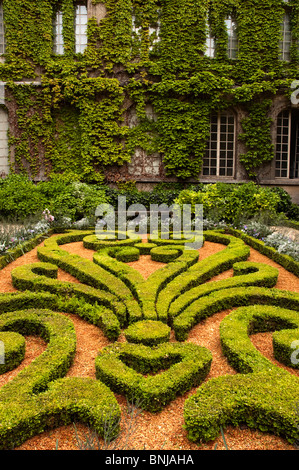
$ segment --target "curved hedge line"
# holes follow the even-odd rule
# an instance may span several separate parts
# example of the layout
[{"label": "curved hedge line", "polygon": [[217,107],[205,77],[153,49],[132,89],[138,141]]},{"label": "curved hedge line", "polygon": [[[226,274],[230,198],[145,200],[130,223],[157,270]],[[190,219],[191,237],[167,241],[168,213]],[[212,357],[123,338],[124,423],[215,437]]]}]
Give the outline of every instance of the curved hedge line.
[{"label": "curved hedge line", "polygon": [[274,331],[273,337],[274,357],[280,362],[290,367],[298,368],[298,364],[292,363],[291,360],[293,350],[291,346],[292,342],[299,340],[299,318],[298,311],[290,310],[275,306],[255,305],[248,307],[241,307],[226,317],[222,322],[220,326],[220,334],[222,349],[229,362],[235,370],[241,373],[248,373],[259,372],[263,370],[268,371],[273,368],[279,368],[266,358],[255,348],[250,340],[249,336],[256,333],[270,331]]},{"label": "curved hedge line", "polygon": [[[14,334],[41,334],[49,344],[47,350],[34,362],[0,390],[0,448],[12,448],[42,430],[79,419],[102,434],[105,421],[109,415],[118,430],[120,410],[115,397],[109,389],[135,400],[140,400],[144,408],[152,412],[158,412],[179,394],[201,384],[209,372],[212,356],[206,348],[185,342],[191,329],[203,319],[228,308],[239,308],[222,321],[220,329],[223,351],[238,374],[211,379],[199,387],[196,393],[185,402],[185,424],[190,440],[201,441],[213,439],[218,435],[221,426],[245,422],[250,426],[282,435],[291,441],[299,437],[295,424],[297,415],[293,407],[299,401],[298,378],[262,357],[253,347],[247,335],[257,331],[277,330],[273,335],[274,352],[276,359],[288,366],[299,368],[289,360],[293,352],[292,344],[298,337],[299,294],[275,289],[278,270],[265,264],[247,262],[251,249],[240,239],[222,232],[204,231],[205,240],[226,245],[223,250],[203,260],[199,259],[200,251],[186,249],[182,240],[157,240],[153,243],[142,243],[138,240],[121,240],[93,245],[93,261],[74,255],[63,249],[63,244],[80,241],[86,244],[98,242],[91,231],[72,231],[52,236],[37,250],[41,262],[13,269],[12,276],[14,286],[22,292],[0,295],[0,341],[14,330]],[[101,351],[96,359],[97,380],[63,377],[71,364],[75,351],[76,340],[72,323],[57,312],[74,313],[103,329],[109,340],[116,341],[123,327],[127,343],[115,342]],[[144,254],[168,263],[145,279],[126,263]],[[57,281],[58,267],[75,276],[79,283]],[[235,273],[232,278],[204,283],[216,275],[232,267]],[[7,345],[7,353],[17,351],[17,336],[11,336],[11,346]],[[10,360],[13,368],[22,359],[20,336],[19,356]],[[168,343],[170,329],[167,323],[172,326],[177,342]]]},{"label": "curved hedge line", "polygon": [[298,312],[271,306],[254,306],[240,308],[228,315],[222,322],[220,328],[221,342],[223,351],[231,365],[240,373],[235,376],[225,376],[213,379],[201,386],[193,396],[186,400],[184,412],[185,426],[190,440],[200,442],[212,440],[218,435],[220,428],[230,424],[237,425],[244,422],[250,427],[283,436],[293,443],[299,436],[297,407],[299,398],[299,378],[280,368],[264,357],[254,348],[248,336],[256,332],[277,330],[273,336],[274,350],[275,357],[280,361],[292,367],[299,367],[290,362],[292,349],[290,345],[295,340],[299,340],[299,321]]},{"label": "curved hedge line", "polygon": [[0,449],[9,449],[21,444],[30,437],[47,429],[71,422],[77,417],[80,421],[88,424],[95,428],[103,436],[106,415],[113,409],[112,419],[116,424],[119,420],[120,410],[115,398],[109,389],[102,384],[93,380],[77,378],[62,379],[72,363],[76,348],[76,336],[72,322],[63,315],[44,309],[30,309],[5,313],[0,316],[0,331],[13,330],[23,335],[40,335],[48,344],[47,349],[11,381],[2,387],[0,391]]},{"label": "curved hedge line", "polygon": [[141,238],[139,237],[134,238],[118,239],[114,240],[113,238],[105,240],[103,240],[97,237],[96,234],[88,234],[90,235],[86,235],[83,239],[83,247],[96,251],[105,248],[118,246],[116,247],[125,247],[134,245],[141,242]]},{"label": "curved hedge line", "polygon": [[260,287],[249,287],[245,289],[241,287],[229,288],[213,292],[195,301],[190,305],[179,315],[173,319],[173,327],[175,334],[177,340],[182,341],[186,340],[191,329],[202,320],[214,314],[227,309],[242,306],[260,304],[264,304],[278,306],[298,311],[299,309],[299,295],[298,293],[275,289],[271,289]]},{"label": "curved hedge line", "polygon": [[[75,312],[90,322],[102,328],[105,335],[110,339],[117,339],[120,333],[120,329],[126,324],[126,310],[123,304],[113,294],[96,289],[86,285],[62,281],[57,281],[57,266],[49,263],[39,263],[20,266],[14,269],[11,274],[14,287],[20,290],[43,291],[50,292],[64,297],[65,301],[74,297],[82,300],[80,308]],[[75,301],[68,303],[69,307],[75,305]]]},{"label": "curved hedge line", "polygon": [[234,277],[218,281],[214,281],[192,288],[185,292],[170,305],[169,312],[169,317],[171,321],[195,301],[213,292],[229,288],[236,287],[258,286],[271,288],[276,285],[278,277],[278,271],[276,268],[260,263],[250,262],[246,261],[233,264]]},{"label": "curved hedge line", "polygon": [[291,257],[287,255],[279,253],[275,248],[267,246],[263,241],[250,236],[239,230],[231,228],[227,228],[227,231],[233,235],[241,239],[250,246],[282,266],[288,271],[294,274],[299,278],[299,262],[296,261]]},{"label": "curved hedge line", "polygon": [[25,339],[19,333],[4,331],[6,332],[0,332],[0,340],[1,344],[0,349],[0,375],[13,369],[21,363],[25,356]]},{"label": "curved hedge line", "polygon": [[168,317],[169,307],[173,301],[185,292],[196,286],[200,285],[226,270],[230,269],[236,262],[245,261],[249,257],[250,251],[249,247],[242,241],[228,235],[223,234],[219,232],[212,232],[206,231],[203,239],[228,246],[221,251],[212,255],[205,259],[199,261],[175,279],[168,283],[165,289],[158,296],[156,305],[158,317],[160,319]]},{"label": "curved hedge line", "polygon": [[122,280],[110,274],[108,270],[104,269],[97,264],[89,260],[76,255],[69,254],[68,252],[58,247],[64,243],[69,243],[75,241],[82,241],[87,233],[83,231],[78,231],[51,238],[45,241],[44,247],[38,247],[38,256],[41,261],[55,264],[62,269],[75,277],[82,283],[100,290],[106,291],[113,295],[126,306],[126,314],[128,318],[132,318],[138,320],[142,318],[142,314],[140,308],[131,291]]},{"label": "curved hedge line", "polygon": [[166,324],[159,321],[145,320],[134,323],[125,330],[125,337],[128,342],[136,343],[140,343],[149,346],[155,346],[161,343],[168,342],[170,338],[170,334],[171,330]]},{"label": "curved hedge line", "polygon": [[[156,299],[160,291],[164,289],[170,281],[188,269],[197,262],[199,254],[197,250],[186,250],[181,246],[176,246],[176,252],[178,255],[174,261],[170,262],[160,269],[149,276],[148,279],[144,279],[136,270],[115,259],[119,248],[115,247],[100,250],[94,254],[93,259],[94,263],[115,276],[127,286],[138,301],[140,308],[140,312],[139,316],[129,311],[129,324],[143,319],[152,320],[157,320],[156,303]],[[167,323],[167,317],[162,316],[158,319]],[[139,246],[135,244],[135,249]],[[151,249],[150,254],[155,248]]]},{"label": "curved hedge line", "polygon": [[[158,412],[178,395],[184,393],[202,382],[209,372],[212,358],[211,354],[206,348],[192,344],[166,343],[151,348],[142,344],[122,343],[115,343],[101,350],[96,360],[96,376],[112,390],[117,393],[123,394],[131,400],[140,400],[144,409],[153,412]],[[145,377],[143,374],[156,373],[161,369],[165,370],[159,374]]]}]

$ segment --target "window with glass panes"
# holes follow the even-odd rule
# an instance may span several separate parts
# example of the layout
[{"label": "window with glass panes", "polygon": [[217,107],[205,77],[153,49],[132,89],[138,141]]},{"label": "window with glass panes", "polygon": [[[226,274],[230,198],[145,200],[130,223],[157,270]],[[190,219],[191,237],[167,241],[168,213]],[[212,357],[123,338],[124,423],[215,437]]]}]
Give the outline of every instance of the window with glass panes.
[{"label": "window with glass panes", "polygon": [[87,23],[88,19],[87,12],[87,4],[81,2],[76,4],[75,15],[75,53],[83,53],[87,46]]},{"label": "window with glass panes", "polygon": [[155,36],[153,40],[153,44],[151,45],[149,49],[152,50],[154,44],[158,43],[160,40],[160,21],[158,18],[158,21],[156,25],[154,26],[150,26],[149,29],[149,36],[155,35],[153,36]]},{"label": "window with glass panes", "polygon": [[206,40],[206,46],[205,55],[208,57],[213,58],[215,55],[215,41],[210,32],[209,32],[207,37]]},{"label": "window with glass panes", "polygon": [[277,122],[276,142],[275,153],[275,178],[299,178],[299,114],[298,110],[294,109],[292,110],[284,110],[278,115]]},{"label": "window with glass panes", "polygon": [[281,26],[281,36],[282,38],[279,45],[280,53],[280,60],[287,61],[291,60],[290,59],[290,53],[292,40],[291,25],[290,17],[289,13],[285,13]]},{"label": "window with glass panes", "polygon": [[228,37],[228,54],[229,58],[233,59],[237,58],[238,50],[238,42],[237,29],[237,25],[236,21],[233,17],[229,16],[225,21]]},{"label": "window with glass panes", "polygon": [[231,112],[222,112],[217,114],[212,114],[210,121],[210,135],[206,150],[205,156],[203,160],[203,165],[202,172],[203,176],[215,176],[234,177],[235,145],[235,115]]},{"label": "window with glass panes", "polygon": [[61,11],[57,11],[54,18],[53,25],[53,52],[56,54],[63,54],[64,52],[63,28],[63,16]]},{"label": "window with glass panes", "polygon": [[6,47],[5,38],[5,27],[4,23],[3,6],[3,2],[0,2],[0,55],[4,54],[5,52]]},{"label": "window with glass panes", "polygon": [[282,178],[287,178],[289,173],[289,154],[290,132],[291,128],[289,124],[290,124],[290,110],[285,110],[280,113],[277,119],[276,149],[275,177]]}]

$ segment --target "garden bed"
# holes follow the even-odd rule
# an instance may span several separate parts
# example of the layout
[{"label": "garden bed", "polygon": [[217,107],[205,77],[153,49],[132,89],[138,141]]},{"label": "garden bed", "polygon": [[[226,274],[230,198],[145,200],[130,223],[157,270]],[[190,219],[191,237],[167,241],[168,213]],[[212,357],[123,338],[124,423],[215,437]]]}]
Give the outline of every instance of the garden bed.
[{"label": "garden bed", "polygon": [[[134,449],[170,450],[191,449],[211,450],[217,445],[218,450],[225,448],[221,435],[209,442],[198,445],[190,441],[184,427],[184,408],[186,399],[194,395],[198,387],[193,387],[169,403],[157,414],[144,410],[139,416],[128,446]],[[99,351],[112,344],[100,328],[71,313],[62,313],[71,320],[74,326],[77,339],[77,347],[73,363],[66,373],[66,377],[82,377],[95,380],[96,376],[95,360]],[[211,379],[227,375],[235,376],[236,372],[228,362],[222,351],[219,330],[221,321],[236,308],[229,308],[208,317],[194,326],[189,333],[187,342],[205,347],[212,353],[213,359],[210,370],[203,383],[208,383]],[[224,432],[228,448],[237,450],[271,450],[291,450],[296,448],[284,438],[252,429],[243,424],[239,427],[227,426]],[[53,450],[57,447],[62,450],[74,450],[78,448],[73,425],[69,424],[42,433],[29,439],[15,448],[22,450]],[[266,264],[278,270],[278,276],[275,289],[299,293],[299,279],[280,265],[261,254],[251,247],[248,262]],[[37,249],[45,244],[41,243],[38,247],[27,253],[3,268],[0,274],[0,289],[1,293],[18,292],[12,283],[11,273],[18,267],[40,262]],[[46,341],[35,336],[25,335],[27,345],[25,358],[21,364],[12,371],[7,372],[0,377],[1,387],[9,382],[36,357],[46,350]],[[298,377],[298,370],[291,369],[274,359],[270,333],[263,332],[252,335],[250,339],[259,351],[274,364]],[[132,261],[127,264],[141,274],[144,280],[166,265],[151,259],[150,255],[141,255],[138,261]],[[70,254],[76,254],[92,262],[94,251],[84,247],[82,240],[63,244],[63,250]],[[226,245],[206,240],[204,246],[199,251],[200,261],[207,260],[212,256],[225,250]],[[207,284],[232,278],[233,274],[232,266],[207,279]],[[79,279],[58,266],[58,280],[79,285]],[[122,411],[122,428],[126,427],[126,415],[127,403],[125,397],[116,392],[116,398]],[[79,422],[77,429],[80,435],[89,429]],[[177,343],[173,329],[170,338],[170,342]],[[124,329],[117,341],[125,342]]]}]

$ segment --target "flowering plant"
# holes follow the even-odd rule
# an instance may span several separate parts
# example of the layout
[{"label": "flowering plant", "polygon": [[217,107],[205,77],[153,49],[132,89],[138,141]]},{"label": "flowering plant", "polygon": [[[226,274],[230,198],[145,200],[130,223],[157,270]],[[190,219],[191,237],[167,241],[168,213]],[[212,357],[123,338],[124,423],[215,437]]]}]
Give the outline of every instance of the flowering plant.
[{"label": "flowering plant", "polygon": [[47,208],[43,211],[44,220],[48,223],[50,223],[54,221],[54,217]]}]

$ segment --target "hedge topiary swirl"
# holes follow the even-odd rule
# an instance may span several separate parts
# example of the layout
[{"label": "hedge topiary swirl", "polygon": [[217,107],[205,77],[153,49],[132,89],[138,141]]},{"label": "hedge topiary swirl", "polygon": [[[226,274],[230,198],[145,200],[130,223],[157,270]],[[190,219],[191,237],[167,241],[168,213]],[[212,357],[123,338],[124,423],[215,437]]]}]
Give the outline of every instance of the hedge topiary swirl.
[{"label": "hedge topiary swirl", "polygon": [[[23,334],[41,334],[48,343],[47,351],[0,390],[0,448],[8,449],[20,444],[30,437],[46,429],[78,419],[103,434],[103,424],[108,414],[117,428],[120,416],[120,409],[112,391],[143,401],[144,408],[152,412],[159,412],[167,403],[194,387],[199,387],[185,403],[185,425],[190,439],[198,442],[216,438],[221,426],[246,422],[249,426],[281,435],[292,441],[299,438],[294,407],[299,401],[298,378],[262,357],[252,346],[248,337],[251,332],[277,328],[273,336],[275,358],[289,367],[298,368],[290,360],[294,351],[292,345],[298,338],[299,293],[275,289],[278,270],[260,263],[247,262],[251,250],[244,241],[222,232],[204,232],[205,240],[226,245],[221,252],[201,260],[201,250],[185,250],[182,240],[156,240],[153,244],[118,240],[104,245],[93,245],[93,261],[71,254],[62,248],[65,243],[95,241],[92,231],[71,231],[52,236],[37,250],[40,262],[15,268],[12,273],[13,284],[20,292],[0,295],[0,339],[7,342],[7,359],[11,355],[11,368],[22,362]],[[101,328],[112,344],[100,351],[96,361],[97,379],[64,378],[74,356],[76,341],[72,322],[59,312],[73,313]],[[224,319],[220,329],[223,351],[238,374],[206,380],[212,358],[209,350],[186,341],[192,327],[213,314],[230,308],[239,309]],[[135,258],[156,252],[163,257],[164,266],[145,279],[128,264],[132,252]],[[57,279],[58,267],[77,277],[78,283],[62,282]],[[208,282],[214,276],[233,267],[234,276],[225,280]],[[127,343],[115,342],[123,329]],[[169,342],[170,325],[178,342]],[[153,324],[153,330],[143,330]],[[10,346],[7,338],[12,333]],[[168,258],[167,252],[175,256]]]}]

